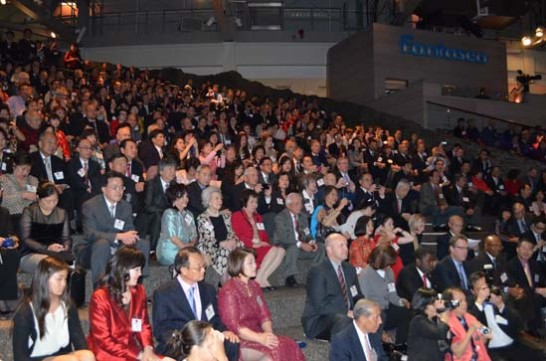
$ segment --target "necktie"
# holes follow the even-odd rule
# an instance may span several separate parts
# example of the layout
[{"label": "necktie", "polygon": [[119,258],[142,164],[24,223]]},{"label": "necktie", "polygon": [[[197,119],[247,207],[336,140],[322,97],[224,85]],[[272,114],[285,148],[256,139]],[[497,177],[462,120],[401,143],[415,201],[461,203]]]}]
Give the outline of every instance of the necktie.
[{"label": "necktie", "polygon": [[126,168],[126,175],[127,177],[131,177],[131,162],[128,162]]},{"label": "necktie", "polygon": [[112,218],[116,219],[115,218],[115,205],[111,205],[110,207],[110,211]]},{"label": "necktie", "polygon": [[163,157],[163,153],[161,148],[158,148],[158,151],[160,159],[164,158]]},{"label": "necktie", "polygon": [[457,265],[457,269],[461,284],[461,286],[463,290],[467,290],[468,288],[466,277],[463,266],[461,263],[457,262],[456,265]]},{"label": "necktie", "polygon": [[51,161],[50,157],[46,157],[48,158],[45,158],[45,163],[48,180],[52,182],[54,181],[53,176]]},{"label": "necktie", "polygon": [[188,300],[193,313],[197,320],[200,318],[197,315],[195,299],[194,295],[195,291],[195,286],[192,286],[189,290],[189,296],[188,294],[189,299]]},{"label": "necktie", "polygon": [[423,274],[422,278],[423,282],[423,286],[426,288],[428,288],[427,275],[425,274]]},{"label": "necktie", "polygon": [[86,161],[83,162],[84,178],[84,183],[89,187],[90,184],[89,183],[88,171],[89,167],[88,166],[88,162]]},{"label": "necktie", "polygon": [[397,209],[399,214],[401,213],[402,201],[402,199],[401,198],[397,198]]},{"label": "necktie", "polygon": [[299,228],[299,224],[297,216],[293,216],[294,218],[294,228],[297,242],[298,241],[300,241]]},{"label": "necktie", "polygon": [[531,274],[530,270],[529,265],[530,264],[526,263],[524,265],[524,272],[526,276],[528,283],[530,287],[533,287],[533,283]]},{"label": "necktie", "polygon": [[339,265],[337,271],[338,279],[339,279],[343,295],[344,302],[347,307],[348,305],[348,298],[345,280],[344,279],[342,270],[341,265]]},{"label": "necktie", "polygon": [[368,334],[365,334],[365,338],[364,336],[365,341],[365,345],[364,350],[365,348],[365,353],[366,361],[377,361],[377,355],[375,351],[371,346],[371,344],[369,340]]}]

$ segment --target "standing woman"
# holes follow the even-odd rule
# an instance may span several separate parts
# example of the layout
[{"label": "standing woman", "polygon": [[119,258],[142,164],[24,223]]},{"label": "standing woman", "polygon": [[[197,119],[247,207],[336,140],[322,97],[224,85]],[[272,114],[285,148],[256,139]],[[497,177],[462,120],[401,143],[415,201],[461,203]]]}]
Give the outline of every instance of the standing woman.
[{"label": "standing woman", "polygon": [[14,317],[13,340],[13,349],[14,359],[18,361],[95,361],[94,354],[87,349],[87,344],[81,326],[77,309],[70,304],[67,288],[67,280],[69,269],[66,263],[52,257],[47,257],[40,262],[34,275],[30,296],[22,302]]},{"label": "standing woman", "polygon": [[187,247],[194,246],[197,240],[197,231],[195,221],[191,212],[187,210],[189,199],[186,185],[173,183],[167,188],[166,195],[167,199],[172,206],[164,211],[161,221],[161,231],[156,251],[157,261],[163,265],[173,265],[175,257],[179,250]]},{"label": "standing woman", "polygon": [[230,215],[224,212],[220,213],[223,203],[221,190],[217,187],[209,186],[202,193],[202,201],[203,205],[206,209],[197,219],[199,239],[196,247],[211,259],[211,263],[207,269],[206,280],[217,288],[219,282],[224,283],[227,279],[227,267],[229,254],[241,244],[232,229]]},{"label": "standing woman", "polygon": [[89,314],[90,326],[88,340],[90,349],[95,353],[97,361],[127,361],[131,360],[152,361],[159,361],[160,357],[154,354],[152,330],[148,317],[146,292],[140,281],[145,258],[141,251],[134,247],[122,246],[114,255],[109,262],[106,271],[106,275],[103,280],[103,286],[94,291],[89,306]]},{"label": "standing woman", "polygon": [[242,198],[243,208],[233,213],[231,219],[233,229],[238,238],[242,241],[245,247],[252,249],[256,252],[257,274],[255,279],[261,288],[269,291],[275,289],[268,281],[269,276],[277,269],[284,259],[285,251],[282,247],[271,246],[269,240],[263,221],[262,216],[256,211],[258,206],[258,194],[252,190],[245,189],[242,193]]},{"label": "standing woman", "polygon": [[231,252],[229,259],[228,271],[232,279],[225,284],[219,292],[218,303],[220,317],[228,329],[236,333],[240,339],[240,361],[259,361],[263,360],[274,361],[302,361],[306,359],[296,343],[287,337],[274,335],[270,313],[260,287],[252,278],[256,277],[256,262],[252,252],[242,248]]},{"label": "standing woman", "polygon": [[43,183],[38,187],[37,194],[38,201],[24,210],[21,220],[21,231],[22,247],[21,270],[28,273],[33,273],[41,260],[49,256],[55,257],[68,264],[72,264],[74,260],[71,250],[71,243],[69,221],[67,213],[64,209],[57,207],[59,199],[59,194],[56,186],[52,183]]}]

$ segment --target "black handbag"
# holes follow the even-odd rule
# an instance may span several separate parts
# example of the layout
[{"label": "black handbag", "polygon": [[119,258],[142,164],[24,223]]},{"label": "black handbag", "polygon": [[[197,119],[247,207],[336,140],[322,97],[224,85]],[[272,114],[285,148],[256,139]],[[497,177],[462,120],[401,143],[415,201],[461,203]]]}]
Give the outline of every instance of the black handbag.
[{"label": "black handbag", "polygon": [[81,307],[85,304],[85,300],[86,280],[86,270],[80,267],[76,267],[72,271],[69,276],[68,285],[69,289],[69,293],[73,303],[77,308]]}]

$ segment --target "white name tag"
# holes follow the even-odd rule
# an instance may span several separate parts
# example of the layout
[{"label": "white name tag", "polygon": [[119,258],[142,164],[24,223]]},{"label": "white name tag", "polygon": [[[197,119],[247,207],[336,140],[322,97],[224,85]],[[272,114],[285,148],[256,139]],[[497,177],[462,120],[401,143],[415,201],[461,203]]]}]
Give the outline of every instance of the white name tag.
[{"label": "white name tag", "polygon": [[471,182],[468,183],[469,187],[473,187],[473,183]]},{"label": "white name tag", "polygon": [[205,226],[206,229],[212,232],[214,231],[214,227],[213,227],[212,223],[207,223]]},{"label": "white name tag", "polygon": [[277,203],[283,205],[284,205],[284,199],[282,198],[277,198]]},{"label": "white name tag", "polygon": [[64,173],[61,171],[59,171],[54,173],[54,178],[57,180],[64,180]]},{"label": "white name tag", "polygon": [[136,183],[138,183],[140,179],[141,178],[137,175],[133,175],[135,174],[131,175],[131,179]]},{"label": "white name tag", "polygon": [[485,264],[483,267],[484,270],[489,270],[493,269],[493,265],[489,264]]},{"label": "white name tag", "polygon": [[508,279],[508,277],[506,273],[505,272],[501,274],[500,279],[502,283],[505,283]]},{"label": "white name tag", "polygon": [[387,163],[391,164],[394,162],[390,159],[388,159]]},{"label": "white name tag", "polygon": [[439,197],[440,199],[444,199],[444,197],[443,193],[439,193]]},{"label": "white name tag", "polygon": [[306,228],[304,229],[304,233],[306,236],[310,235],[310,232],[308,228]]},{"label": "white name tag", "polygon": [[354,285],[350,287],[351,296],[354,298],[355,297],[359,294],[358,293],[357,289],[355,285]]},{"label": "white name tag", "polygon": [[126,193],[125,195],[125,199],[127,202],[131,202],[132,196],[130,193]]},{"label": "white name tag", "polygon": [[209,320],[210,322],[215,315],[215,312],[213,307],[211,303],[206,309],[205,311],[208,322]]},{"label": "white name tag", "polygon": [[386,286],[388,286],[388,292],[391,293],[396,292],[396,288],[394,283],[390,283]]},{"label": "white name tag", "polygon": [[324,185],[324,180],[322,179],[318,179],[317,182],[317,184],[319,187]]},{"label": "white name tag", "polygon": [[311,203],[306,203],[305,206],[305,208],[308,213],[312,213],[313,211],[313,204]]},{"label": "white name tag", "polygon": [[33,193],[36,193],[37,191],[37,187],[29,184],[27,184],[26,187],[26,191]]},{"label": "white name tag", "polygon": [[264,224],[262,223],[257,223],[256,225],[258,230],[262,231],[265,230]]},{"label": "white name tag", "polygon": [[495,321],[497,324],[508,325],[508,321],[503,317],[497,314],[496,316],[495,314]]},{"label": "white name tag", "polygon": [[498,185],[500,186],[498,187],[500,190],[504,190],[504,185],[500,184],[502,185]]},{"label": "white name tag", "polygon": [[224,143],[226,145],[230,145],[232,143],[231,140],[227,139],[226,139]]},{"label": "white name tag", "polygon": [[534,277],[534,282],[537,283],[539,282],[540,278],[538,274],[535,274]]},{"label": "white name tag", "polygon": [[121,220],[117,219],[116,219],[114,223],[114,228],[118,229],[119,230],[123,230],[124,226],[124,224],[125,222]]},{"label": "white name tag", "polygon": [[469,198],[468,197],[464,197],[462,198],[463,202],[469,202]]},{"label": "white name tag", "polygon": [[192,215],[188,214],[186,214],[185,218],[185,222],[189,225],[193,224],[193,219]]},{"label": "white name tag", "polygon": [[133,318],[131,321],[131,328],[132,332],[142,332],[142,321],[141,319]]},{"label": "white name tag", "polygon": [[86,173],[84,169],[82,167],[80,170],[79,168],[78,175],[80,175],[80,177],[85,177],[86,175]]},{"label": "white name tag", "polygon": [[398,252],[398,251],[400,247],[399,248],[398,244],[394,243],[391,245],[393,249],[397,252]]},{"label": "white name tag", "polygon": [[1,165],[1,170],[3,171],[7,171],[7,165],[4,161]]}]

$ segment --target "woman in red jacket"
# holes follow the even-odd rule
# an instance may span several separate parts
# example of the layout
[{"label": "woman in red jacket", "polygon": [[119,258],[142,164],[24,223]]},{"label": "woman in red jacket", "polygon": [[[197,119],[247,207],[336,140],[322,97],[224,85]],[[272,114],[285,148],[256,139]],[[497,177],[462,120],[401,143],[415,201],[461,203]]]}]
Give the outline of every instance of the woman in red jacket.
[{"label": "woman in red jacket", "polygon": [[275,289],[268,281],[269,276],[277,269],[282,262],[286,251],[282,247],[271,246],[269,242],[269,238],[265,229],[262,216],[256,212],[258,205],[258,195],[255,191],[247,189],[242,192],[242,197],[243,209],[233,213],[231,218],[232,228],[239,239],[243,242],[246,247],[255,251],[258,270],[255,280],[260,286],[264,290],[270,291]]},{"label": "woman in red jacket", "polygon": [[[88,339],[89,348],[94,352],[97,361],[157,361],[162,358],[154,353],[152,331],[147,312],[147,302],[145,289],[139,282],[142,267],[145,263],[144,254],[134,247],[124,246],[118,250],[109,262],[103,282],[103,286],[99,288],[93,293],[89,306],[90,329]],[[167,357],[162,360],[172,360]]]}]

